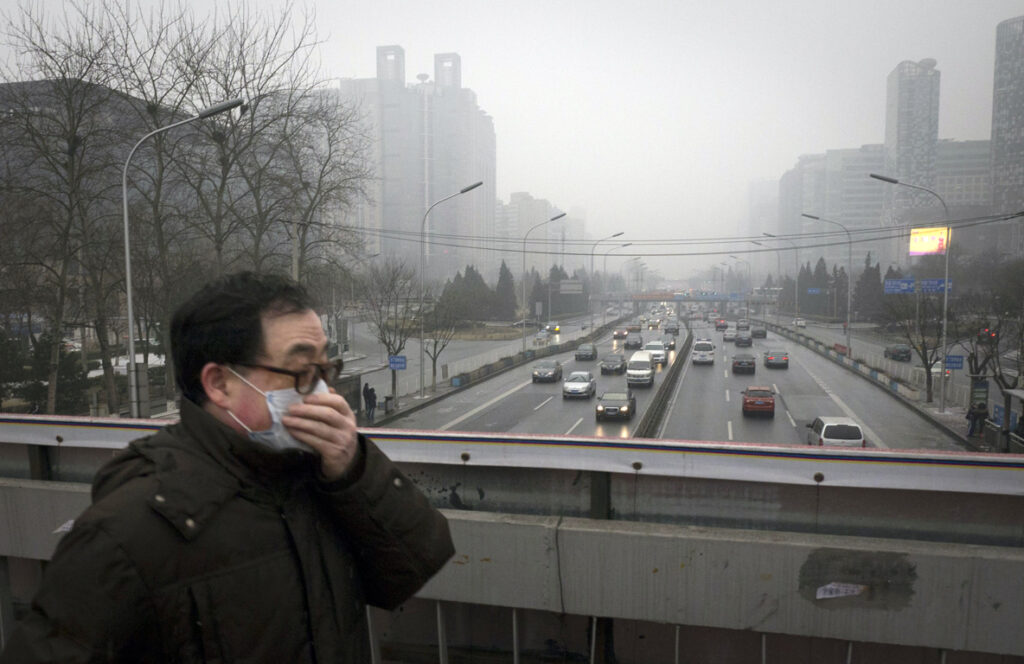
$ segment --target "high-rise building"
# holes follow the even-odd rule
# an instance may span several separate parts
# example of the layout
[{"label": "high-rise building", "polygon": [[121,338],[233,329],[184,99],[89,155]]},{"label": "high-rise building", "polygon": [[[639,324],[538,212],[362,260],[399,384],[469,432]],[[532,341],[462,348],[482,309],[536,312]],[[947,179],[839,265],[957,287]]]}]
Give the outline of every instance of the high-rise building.
[{"label": "high-rise building", "polygon": [[[738,236],[759,240],[764,232],[778,234],[779,194],[779,179],[764,179],[749,183],[748,191],[748,212],[745,223],[741,223],[738,229]],[[751,263],[755,285],[760,286],[767,274],[775,275],[773,279],[778,277],[777,272],[781,265],[781,255],[774,251],[755,251],[747,257]],[[768,249],[767,245],[760,247],[750,244],[744,248],[755,249]]]},{"label": "high-rise building", "polygon": [[[997,26],[991,137],[992,191],[992,205],[994,213],[1008,213],[1024,210],[1024,15],[1001,22]],[[1005,225],[1003,248],[1015,256],[1024,256],[1024,229],[1018,220]]]},{"label": "high-rise building", "polygon": [[992,200],[992,178],[990,140],[955,141],[946,139],[938,142],[937,153],[935,189],[949,207],[960,206],[988,207]]},{"label": "high-rise building", "polygon": [[[885,174],[907,183],[934,189],[935,184],[939,110],[940,73],[936,68],[936,60],[928,58],[917,62],[903,61],[887,77],[886,117],[884,150],[885,156]],[[936,199],[928,193],[907,187],[889,186],[884,188],[886,218],[892,223],[900,224],[903,213],[910,208],[938,206]]]},{"label": "high-rise building", "polygon": [[443,203],[431,210],[425,229],[427,279],[444,280],[469,263],[486,273],[501,263],[494,251],[496,171],[496,144],[493,120],[479,106],[474,91],[462,87],[461,60],[457,53],[435,54],[433,82],[428,74],[418,74],[418,83],[410,85],[405,81],[405,54],[401,46],[391,45],[377,48],[377,77],[373,79],[345,79],[340,82],[341,94],[358,104],[375,147],[371,162],[376,176],[369,188],[369,200],[351,212],[355,223],[361,223],[368,232],[368,250],[403,259],[411,266],[419,266],[419,236],[424,215],[431,204],[480,180],[484,184],[472,192]]},{"label": "high-rise building", "polygon": [[[508,249],[500,254],[514,274],[518,274],[522,269],[522,241],[528,231],[534,226],[541,224],[557,214],[556,208],[547,200],[535,198],[527,192],[512,192],[508,205],[498,202],[501,211],[496,217],[502,220],[502,230],[495,240]],[[561,249],[560,240],[564,232],[564,218],[557,221],[548,223],[534,230],[527,239],[525,258],[527,272],[535,269],[544,277],[552,265],[559,262]]]},{"label": "high-rise building", "polygon": [[[872,263],[889,258],[883,254],[891,243],[883,240],[868,242],[862,241],[869,235],[877,237],[885,231],[880,225],[885,194],[884,187],[878,182],[869,178],[869,173],[882,171],[884,167],[884,147],[880,144],[870,144],[856,148],[827,150],[825,160],[825,191],[823,212],[817,215],[840,223],[850,231],[852,241],[852,267],[855,277],[860,272],[867,254],[871,254]],[[851,253],[846,233],[839,233],[821,253],[829,264],[846,265]],[[816,229],[821,232],[842,230],[833,225],[817,222]]]}]

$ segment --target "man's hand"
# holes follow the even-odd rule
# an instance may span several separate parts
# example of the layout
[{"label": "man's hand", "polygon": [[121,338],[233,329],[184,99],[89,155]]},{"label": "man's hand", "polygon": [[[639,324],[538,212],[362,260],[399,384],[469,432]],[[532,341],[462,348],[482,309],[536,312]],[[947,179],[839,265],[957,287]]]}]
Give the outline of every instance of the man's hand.
[{"label": "man's hand", "polygon": [[355,415],[344,398],[336,393],[332,389],[330,393],[311,394],[305,397],[303,403],[291,406],[287,414],[282,417],[282,422],[296,439],[310,446],[319,454],[321,461],[321,471],[327,480],[340,479],[350,468],[358,453],[358,437]]}]

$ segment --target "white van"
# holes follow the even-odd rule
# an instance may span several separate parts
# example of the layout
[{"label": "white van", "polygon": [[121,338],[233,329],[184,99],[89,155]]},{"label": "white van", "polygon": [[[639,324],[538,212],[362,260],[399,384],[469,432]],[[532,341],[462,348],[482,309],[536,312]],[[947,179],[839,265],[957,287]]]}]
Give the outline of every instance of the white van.
[{"label": "white van", "polygon": [[627,365],[626,378],[628,385],[639,384],[653,386],[654,382],[655,366],[651,353],[647,351],[638,351],[633,353]]},{"label": "white van", "polygon": [[691,352],[692,364],[714,364],[714,351],[715,347],[712,341],[708,339],[699,339],[694,342]]}]

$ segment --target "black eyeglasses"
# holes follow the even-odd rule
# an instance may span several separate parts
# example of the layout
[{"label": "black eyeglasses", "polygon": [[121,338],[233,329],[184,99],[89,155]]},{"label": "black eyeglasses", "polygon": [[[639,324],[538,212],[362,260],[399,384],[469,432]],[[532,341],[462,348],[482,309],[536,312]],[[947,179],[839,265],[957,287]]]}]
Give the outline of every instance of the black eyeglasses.
[{"label": "black eyeglasses", "polygon": [[299,394],[306,395],[312,393],[317,384],[318,379],[322,379],[329,386],[342,372],[344,364],[341,358],[325,364],[309,364],[299,371],[294,371],[258,364],[234,363],[238,366],[261,369],[276,373],[293,377],[295,384],[295,389]]}]

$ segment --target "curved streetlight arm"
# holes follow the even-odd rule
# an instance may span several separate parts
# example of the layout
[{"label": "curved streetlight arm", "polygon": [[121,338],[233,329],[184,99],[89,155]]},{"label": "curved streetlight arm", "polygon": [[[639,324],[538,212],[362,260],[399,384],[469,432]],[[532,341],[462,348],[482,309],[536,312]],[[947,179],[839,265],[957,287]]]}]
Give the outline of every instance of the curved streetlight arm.
[{"label": "curved streetlight arm", "polygon": [[526,321],[530,312],[527,304],[526,293],[526,244],[529,234],[534,230],[544,225],[560,219],[566,216],[566,212],[562,212],[529,228],[523,237],[522,258],[522,299],[525,311],[524,315],[522,333],[522,350],[525,354],[526,348],[525,338],[526,336]]},{"label": "curved streetlight arm", "polygon": [[926,187],[901,181],[897,179],[874,173],[870,173],[869,177],[888,183],[924,191],[931,194],[937,198],[943,207],[947,221],[950,217],[948,208],[943,198],[935,191]]},{"label": "curved streetlight arm", "polygon": [[588,301],[588,308],[590,311],[590,326],[593,330],[594,317],[593,306],[594,266],[594,255],[597,247],[601,242],[615,238],[624,234],[624,232],[618,232],[596,241],[592,246],[590,254],[590,287]]},{"label": "curved streetlight arm", "polygon": [[419,274],[420,279],[419,298],[419,308],[418,315],[420,323],[419,366],[419,399],[424,397],[425,372],[424,353],[425,342],[424,337],[424,314],[423,310],[425,279],[425,249],[426,243],[425,228],[430,211],[439,204],[470,191],[482,185],[483,181],[479,181],[443,198],[436,201],[429,206],[424,214],[421,224]]},{"label": "curved streetlight arm", "polygon": [[128,179],[128,171],[134,154],[144,141],[155,135],[198,120],[204,119],[230,110],[244,103],[240,97],[213,105],[200,111],[195,115],[162,127],[157,128],[143,136],[132,148],[125,162],[122,178],[123,223],[125,262],[125,275],[127,316],[129,395],[130,414],[132,418],[139,418],[138,387],[135,356],[133,295],[129,223],[129,211],[127,199]]},{"label": "curved streetlight arm", "polygon": [[852,236],[849,230],[841,223],[836,221],[810,214],[802,213],[803,217],[824,222],[838,226],[846,233],[848,241],[847,293],[846,330],[846,343],[848,356],[852,357],[851,334],[851,315],[852,293],[853,284],[852,279]]}]

